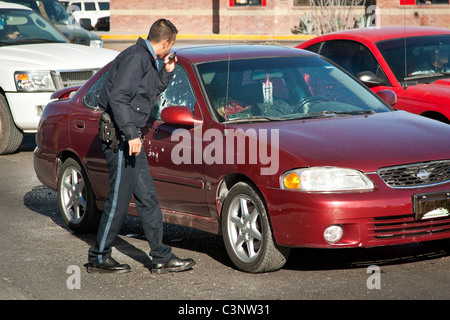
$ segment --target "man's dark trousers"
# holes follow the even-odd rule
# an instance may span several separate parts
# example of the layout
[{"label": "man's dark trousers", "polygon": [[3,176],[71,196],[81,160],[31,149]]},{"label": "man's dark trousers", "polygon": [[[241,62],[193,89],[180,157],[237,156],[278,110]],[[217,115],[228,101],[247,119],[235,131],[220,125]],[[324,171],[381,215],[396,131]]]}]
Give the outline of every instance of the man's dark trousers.
[{"label": "man's dark trousers", "polygon": [[157,199],[156,191],[154,187],[153,180],[150,174],[147,159],[143,147],[140,154],[129,156],[128,142],[121,140],[119,149],[116,152],[111,149],[108,144],[102,143],[103,152],[104,152],[109,169],[109,178],[111,187],[108,195],[108,199],[105,204],[98,230],[96,244],[89,251],[89,261],[93,263],[102,263],[111,255],[112,245],[122,227],[132,194],[134,197],[137,211],[141,220],[144,232],[151,249],[150,254],[152,258],[152,263],[164,263],[172,258],[171,247],[163,244],[162,240],[163,236],[163,229],[162,214]]}]

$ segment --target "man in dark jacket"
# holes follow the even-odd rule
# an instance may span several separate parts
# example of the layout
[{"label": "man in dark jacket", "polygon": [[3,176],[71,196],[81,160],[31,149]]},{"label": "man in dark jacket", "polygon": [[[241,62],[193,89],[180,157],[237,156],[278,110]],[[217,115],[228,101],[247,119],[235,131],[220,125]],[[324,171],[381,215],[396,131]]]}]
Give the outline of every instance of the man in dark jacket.
[{"label": "man in dark jacket", "polygon": [[[112,244],[121,228],[132,194],[134,196],[136,207],[142,222],[143,229],[151,249],[152,264],[151,269],[153,273],[162,273],[182,271],[190,269],[196,264],[192,259],[181,259],[172,254],[171,247],[163,244],[163,222],[153,182],[149,170],[145,152],[142,152],[141,128],[146,126],[156,97],[166,89],[176,64],[176,57],[170,58],[167,54],[172,48],[178,32],[175,26],[169,20],[161,19],[152,24],[147,40],[139,38],[136,44],[126,49],[118,55],[112,64],[98,101],[99,107],[110,115],[118,130],[119,142],[118,148],[113,147],[107,142],[101,142],[109,169],[109,177],[111,188],[101,217],[95,245],[89,249],[88,272],[111,273],[124,273],[132,270],[128,264],[120,264],[111,257]],[[158,58],[163,59],[164,65],[158,72]]]}]

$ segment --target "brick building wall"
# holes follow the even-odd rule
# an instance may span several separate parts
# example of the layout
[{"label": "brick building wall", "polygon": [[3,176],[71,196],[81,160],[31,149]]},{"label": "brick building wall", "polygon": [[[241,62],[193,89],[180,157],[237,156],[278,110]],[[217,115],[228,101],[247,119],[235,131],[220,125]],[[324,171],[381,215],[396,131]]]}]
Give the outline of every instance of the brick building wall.
[{"label": "brick building wall", "polygon": [[229,0],[126,0],[111,0],[111,32],[147,32],[152,21],[162,17],[171,20],[182,33],[215,33],[228,34],[230,30],[230,21],[232,26],[231,33],[254,34],[289,34],[291,29],[299,22],[298,9],[293,8],[292,0],[268,0],[265,7],[229,7]]},{"label": "brick building wall", "polygon": [[[162,17],[169,19],[177,26],[181,33],[220,34],[247,34],[260,35],[264,34],[281,35],[290,34],[292,29],[299,24],[299,18],[310,11],[308,6],[295,6],[296,0],[266,0],[264,7],[251,6],[247,7],[230,7],[230,0],[111,0],[111,32],[125,33],[130,32],[146,34],[152,22]],[[450,28],[450,5],[400,5],[400,0],[377,0],[377,6],[380,10],[380,25],[424,25],[445,27]],[[365,12],[362,6],[359,11]]]},{"label": "brick building wall", "polygon": [[377,5],[380,9],[380,22],[381,26],[392,25],[410,25],[429,26],[450,28],[450,5],[442,4],[430,5],[432,4],[416,5],[400,5],[400,0],[377,0]]}]

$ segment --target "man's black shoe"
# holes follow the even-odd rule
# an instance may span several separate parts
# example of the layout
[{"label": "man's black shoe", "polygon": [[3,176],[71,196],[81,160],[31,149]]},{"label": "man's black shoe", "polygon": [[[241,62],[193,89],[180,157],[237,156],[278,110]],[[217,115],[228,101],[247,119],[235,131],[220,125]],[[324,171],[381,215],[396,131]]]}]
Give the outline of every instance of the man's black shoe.
[{"label": "man's black shoe", "polygon": [[174,257],[165,263],[153,264],[152,265],[152,273],[160,274],[164,274],[170,272],[178,272],[187,270],[192,269],[195,265],[196,264],[194,260],[189,258],[187,259],[181,259],[177,257]]},{"label": "man's black shoe", "polygon": [[109,257],[102,263],[93,263],[89,262],[87,267],[87,271],[90,273],[126,273],[131,271],[131,267],[129,265],[125,264],[120,264],[111,257]]}]

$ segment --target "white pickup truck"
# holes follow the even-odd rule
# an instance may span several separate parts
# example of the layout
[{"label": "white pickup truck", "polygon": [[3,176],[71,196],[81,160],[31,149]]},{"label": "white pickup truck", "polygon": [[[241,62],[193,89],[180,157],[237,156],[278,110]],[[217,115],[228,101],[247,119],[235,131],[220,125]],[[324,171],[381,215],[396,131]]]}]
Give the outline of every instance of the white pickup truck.
[{"label": "white pickup truck", "polygon": [[15,152],[21,144],[24,134],[36,132],[42,111],[50,100],[51,95],[54,91],[68,87],[82,84],[88,80],[96,71],[115,58],[117,51],[80,45],[72,44],[55,27],[29,8],[24,6],[0,1],[0,155]]}]

